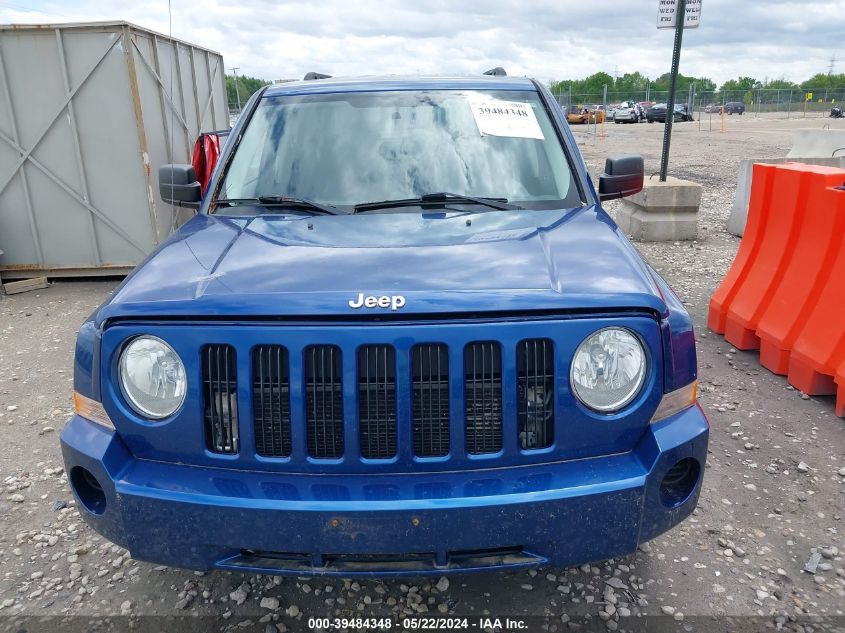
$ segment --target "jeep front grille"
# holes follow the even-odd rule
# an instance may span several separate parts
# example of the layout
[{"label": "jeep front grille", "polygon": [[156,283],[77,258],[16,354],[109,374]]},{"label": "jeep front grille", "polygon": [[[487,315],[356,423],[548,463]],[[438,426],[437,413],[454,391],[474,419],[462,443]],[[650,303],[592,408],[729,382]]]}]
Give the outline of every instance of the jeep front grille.
[{"label": "jeep front grille", "polygon": [[[472,341],[458,345],[425,342],[401,347],[397,344],[309,345],[293,349],[287,345],[261,344],[250,347],[249,378],[244,387],[251,400],[239,403],[251,411],[250,438],[240,438],[235,345],[206,345],[201,351],[207,448],[214,453],[235,454],[247,447],[257,455],[265,458],[322,459],[407,460],[421,458],[454,458],[546,449],[555,444],[556,381],[554,343],[550,338],[533,338],[511,343],[507,350],[499,341]],[[503,371],[506,361],[510,364],[510,372]]]},{"label": "jeep front grille", "polygon": [[253,349],[252,365],[253,377],[252,389],[253,399],[254,427],[256,451],[260,456],[275,457],[289,457],[291,453],[290,390],[289,379],[289,362],[287,350],[281,346],[263,345]]},{"label": "jeep front grille", "polygon": [[395,352],[393,347],[385,345],[367,345],[359,348],[358,354],[359,410],[359,427],[360,449],[362,457],[370,459],[388,459],[396,456],[396,445],[397,417]]},{"label": "jeep front grille", "polygon": [[237,453],[239,449],[236,361],[236,353],[233,347],[226,345],[208,345],[202,351],[202,361],[204,404],[204,417],[208,449],[217,453]]},{"label": "jeep front grille", "polygon": [[344,451],[344,430],[342,368],[341,350],[335,345],[313,345],[305,348],[305,378],[307,449],[310,457],[324,459],[333,459],[341,457]]},{"label": "jeep front grille", "polygon": [[501,349],[497,342],[475,342],[467,345],[464,350],[464,391],[466,418],[466,442],[467,452],[473,454],[494,453],[502,450],[502,394]]},{"label": "jeep front grille", "polygon": [[554,399],[553,342],[547,339],[522,340],[517,349],[518,406],[517,410],[520,447],[524,449],[534,449],[545,448],[551,445],[553,441]]}]

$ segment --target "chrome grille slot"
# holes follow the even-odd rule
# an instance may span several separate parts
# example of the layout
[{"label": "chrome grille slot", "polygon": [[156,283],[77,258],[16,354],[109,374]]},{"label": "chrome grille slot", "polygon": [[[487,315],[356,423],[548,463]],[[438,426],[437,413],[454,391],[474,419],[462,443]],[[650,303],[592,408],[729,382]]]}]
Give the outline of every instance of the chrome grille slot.
[{"label": "chrome grille slot", "polygon": [[254,427],[256,451],[259,455],[269,457],[289,457],[291,453],[291,431],[288,351],[284,347],[273,345],[264,345],[254,348],[252,360],[253,380],[252,384]]},{"label": "chrome grille slot", "polygon": [[202,348],[202,364],[204,403],[204,418],[208,450],[213,452],[230,454],[237,453],[239,449],[236,361],[236,354],[234,348],[228,345],[213,344]]},{"label": "chrome grille slot", "polygon": [[549,447],[553,443],[554,423],[554,362],[552,341],[547,339],[522,340],[518,345],[517,350],[518,429],[520,446],[524,449],[537,449]]},{"label": "chrome grille slot", "polygon": [[344,449],[344,432],[341,349],[333,345],[316,345],[305,348],[305,379],[307,446],[309,457],[329,459],[342,457]]},{"label": "chrome grille slot", "polygon": [[502,398],[501,348],[498,342],[470,342],[464,349],[464,392],[465,402],[466,448],[469,454],[495,453],[502,449]]},{"label": "chrome grille slot", "polygon": [[396,456],[397,414],[396,391],[396,368],[394,347],[386,345],[366,345],[358,349],[359,415],[359,431],[361,456],[370,459],[388,459]]},{"label": "chrome grille slot", "polygon": [[450,447],[449,410],[449,360],[447,346],[440,344],[421,344],[413,347],[411,362],[412,388],[412,416],[414,453],[421,457],[436,457],[448,455]]}]

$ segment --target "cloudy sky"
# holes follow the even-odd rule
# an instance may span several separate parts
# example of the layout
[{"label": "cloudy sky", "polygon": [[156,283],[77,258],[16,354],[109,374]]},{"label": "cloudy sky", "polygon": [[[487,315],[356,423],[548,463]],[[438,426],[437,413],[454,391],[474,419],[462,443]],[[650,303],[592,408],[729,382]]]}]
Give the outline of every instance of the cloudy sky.
[{"label": "cloudy sky", "polygon": [[[542,80],[582,77],[601,70],[611,74],[638,71],[655,78],[669,69],[673,33],[656,29],[657,0],[338,0],[299,0],[279,2],[268,0],[172,0],[172,34],[176,37],[222,52],[227,68],[240,67],[240,72],[268,79],[301,77],[307,71],[316,70],[334,75],[387,74],[474,74],[499,64],[512,75],[530,75]],[[686,32],[681,73],[709,77],[718,82],[740,75],[801,81],[818,72],[827,72],[832,54],[837,56],[836,72],[845,72],[845,0],[703,0],[701,29]],[[0,0],[0,23],[124,20],[165,33],[170,31],[167,0],[76,0]]]}]

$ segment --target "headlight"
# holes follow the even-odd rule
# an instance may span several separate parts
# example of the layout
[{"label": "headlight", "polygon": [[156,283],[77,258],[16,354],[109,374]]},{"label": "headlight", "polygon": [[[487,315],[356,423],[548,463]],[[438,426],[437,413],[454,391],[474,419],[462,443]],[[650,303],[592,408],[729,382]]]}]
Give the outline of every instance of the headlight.
[{"label": "headlight", "polygon": [[585,405],[594,410],[605,413],[615,412],[631,402],[638,393],[645,379],[646,371],[646,357],[645,352],[638,338],[627,330],[619,328],[607,328],[595,332],[582,342],[576,352],[571,365],[570,378],[573,389],[578,399]]},{"label": "headlight", "polygon": [[170,416],[178,410],[185,400],[187,385],[185,368],[177,353],[166,343],[158,338],[150,336],[142,336],[132,340],[122,352],[119,365],[120,380],[123,393],[129,403],[139,414],[152,419],[160,419]]}]

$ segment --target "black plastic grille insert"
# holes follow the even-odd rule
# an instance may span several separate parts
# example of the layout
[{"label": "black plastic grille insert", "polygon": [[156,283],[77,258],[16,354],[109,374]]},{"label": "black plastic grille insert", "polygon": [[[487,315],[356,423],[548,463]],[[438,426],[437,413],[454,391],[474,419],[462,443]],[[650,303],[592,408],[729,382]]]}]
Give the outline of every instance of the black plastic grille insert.
[{"label": "black plastic grille insert", "polygon": [[305,348],[305,382],[307,446],[308,454],[314,458],[332,459],[342,457],[344,450],[344,419],[343,414],[341,349],[333,345],[315,345]]},{"label": "black plastic grille insert", "polygon": [[420,344],[413,347],[411,362],[412,388],[412,416],[414,453],[420,457],[439,457],[447,455],[450,447],[449,406],[449,358],[447,346],[440,344]]},{"label": "black plastic grille insert", "polygon": [[291,453],[291,431],[288,351],[283,347],[274,345],[263,345],[253,349],[252,367],[253,373],[252,394],[256,451],[260,456],[275,457],[289,457]]},{"label": "black plastic grille insert", "polygon": [[202,351],[202,365],[204,404],[204,419],[206,431],[207,447],[211,452],[232,454],[237,453],[239,449],[236,360],[236,353],[233,347],[220,344],[206,345]]},{"label": "black plastic grille insert", "polygon": [[467,452],[471,454],[494,453],[502,450],[502,393],[501,348],[498,342],[472,342],[464,348],[464,382],[466,441]]},{"label": "black plastic grille insert", "polygon": [[549,447],[553,443],[554,423],[554,361],[552,341],[547,339],[522,340],[517,347],[518,430],[520,446],[524,449],[537,449]]},{"label": "black plastic grille insert", "polygon": [[358,349],[359,409],[359,432],[361,456],[370,459],[388,459],[396,456],[397,442],[396,364],[394,347],[386,345],[366,345]]}]

